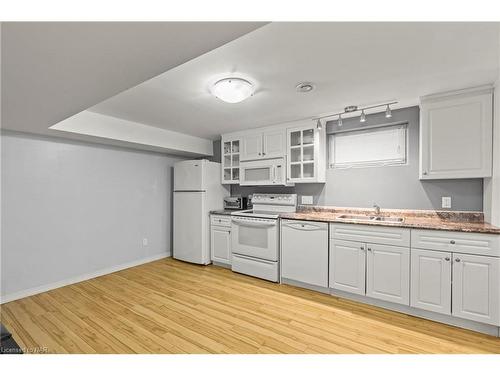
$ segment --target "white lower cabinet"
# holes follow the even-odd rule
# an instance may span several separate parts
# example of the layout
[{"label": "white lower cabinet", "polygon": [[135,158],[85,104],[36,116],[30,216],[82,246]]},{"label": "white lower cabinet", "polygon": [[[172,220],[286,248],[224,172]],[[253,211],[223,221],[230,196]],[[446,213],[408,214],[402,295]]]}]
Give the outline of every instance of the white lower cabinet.
[{"label": "white lower cabinet", "polygon": [[366,245],[360,242],[331,239],[330,248],[330,276],[329,287],[343,291],[361,295],[365,295],[366,250]]},{"label": "white lower cabinet", "polygon": [[[410,236],[409,230],[401,228],[375,228],[364,225],[332,224],[330,228],[331,237],[330,250],[330,288],[400,304],[409,305],[410,265],[410,249],[405,246],[394,246],[394,243],[408,245]],[[362,241],[345,240],[345,238],[358,239]],[[385,240],[390,244],[384,244]]]},{"label": "white lower cabinet", "polygon": [[447,252],[416,249],[411,249],[411,301],[410,306],[448,315],[451,315],[451,279],[452,275],[451,268],[452,253]]},{"label": "white lower cabinet", "polygon": [[212,261],[223,264],[230,265],[231,263],[231,236],[230,217],[218,216],[212,215],[211,222],[210,245],[211,243],[211,257]]},{"label": "white lower cabinet", "polygon": [[281,247],[281,274],[283,278],[297,281],[311,285],[328,288],[328,224],[324,223],[290,220],[282,220],[281,225],[282,240]]},{"label": "white lower cabinet", "polygon": [[500,258],[463,254],[453,254],[453,274],[452,315],[458,317],[500,326]]},{"label": "white lower cabinet", "polygon": [[395,246],[372,244],[367,244],[366,275],[366,296],[400,304],[409,305],[409,289],[410,265],[409,248]]}]

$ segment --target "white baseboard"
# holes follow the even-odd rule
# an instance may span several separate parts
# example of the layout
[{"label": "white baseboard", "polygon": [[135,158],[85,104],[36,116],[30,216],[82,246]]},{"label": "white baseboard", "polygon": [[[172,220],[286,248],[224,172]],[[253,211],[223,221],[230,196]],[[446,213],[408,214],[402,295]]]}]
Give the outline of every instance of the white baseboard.
[{"label": "white baseboard", "polygon": [[110,267],[105,268],[100,270],[78,276],[52,283],[28,289],[23,290],[3,296],[0,296],[0,305],[9,302],[55,289],[80,282],[115,272],[136,266],[172,256],[172,252],[168,252],[140,259]]}]

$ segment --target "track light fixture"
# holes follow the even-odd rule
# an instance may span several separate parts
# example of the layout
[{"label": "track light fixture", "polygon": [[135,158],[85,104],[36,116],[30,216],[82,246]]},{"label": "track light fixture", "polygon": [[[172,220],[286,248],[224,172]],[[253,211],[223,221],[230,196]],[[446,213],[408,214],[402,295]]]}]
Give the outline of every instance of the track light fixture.
[{"label": "track light fixture", "polygon": [[360,118],[360,122],[366,122],[366,116],[364,110],[362,110],[361,113]]},{"label": "track light fixture", "polygon": [[392,116],[392,112],[388,103],[386,109],[385,113],[385,117],[387,118],[391,118]]},{"label": "track light fixture", "polygon": [[[366,115],[365,110],[377,108],[382,107],[386,107],[385,112],[385,118],[392,118],[392,113],[390,105],[397,104],[397,100],[392,102],[385,103],[364,107],[360,108],[360,107],[354,105],[346,106],[343,112],[334,113],[318,117],[314,117],[313,120],[320,122],[320,120],[338,116],[337,126],[342,128],[342,115],[348,113],[352,113],[360,111],[361,112],[360,117],[360,122],[366,122]],[[318,129],[321,129],[318,124]]]}]

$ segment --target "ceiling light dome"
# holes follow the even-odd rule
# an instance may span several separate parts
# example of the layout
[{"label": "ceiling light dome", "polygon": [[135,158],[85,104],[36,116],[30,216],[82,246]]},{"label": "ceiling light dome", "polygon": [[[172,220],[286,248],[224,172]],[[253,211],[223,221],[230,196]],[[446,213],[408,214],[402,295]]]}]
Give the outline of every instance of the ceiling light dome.
[{"label": "ceiling light dome", "polygon": [[221,100],[228,103],[237,103],[242,101],[246,99],[252,95],[254,91],[253,85],[248,81],[244,79],[240,78],[236,78],[228,78],[222,79],[218,81],[213,85],[212,90],[212,94]]}]

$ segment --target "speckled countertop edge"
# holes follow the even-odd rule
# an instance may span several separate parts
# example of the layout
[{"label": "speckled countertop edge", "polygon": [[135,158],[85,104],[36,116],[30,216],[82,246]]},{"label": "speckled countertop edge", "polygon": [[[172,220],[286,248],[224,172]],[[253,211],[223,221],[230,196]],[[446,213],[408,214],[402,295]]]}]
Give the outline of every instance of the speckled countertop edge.
[{"label": "speckled countertop edge", "polygon": [[374,215],[374,209],[342,207],[314,206],[299,206],[296,213],[286,213],[279,216],[284,219],[300,220],[365,225],[436,230],[442,230],[464,232],[477,233],[500,234],[500,228],[496,227],[484,222],[484,216],[482,212],[473,211],[444,211],[422,210],[381,210],[380,216],[396,216],[403,217],[404,221],[400,223],[377,222],[373,221],[339,219],[339,216],[345,214]]}]

